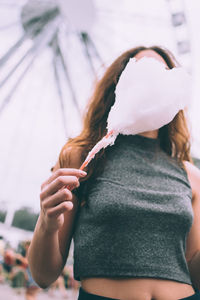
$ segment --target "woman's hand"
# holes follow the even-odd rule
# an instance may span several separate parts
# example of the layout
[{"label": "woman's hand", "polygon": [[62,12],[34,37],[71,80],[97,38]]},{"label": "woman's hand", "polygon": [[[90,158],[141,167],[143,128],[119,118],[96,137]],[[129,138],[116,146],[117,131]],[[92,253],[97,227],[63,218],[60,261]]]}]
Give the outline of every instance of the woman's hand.
[{"label": "woman's hand", "polygon": [[87,173],[78,169],[68,168],[63,168],[55,171],[49,179],[43,183],[41,187],[40,200],[41,211],[40,216],[40,220],[43,227],[46,232],[52,233],[59,230],[62,226],[64,222],[64,212],[72,210],[73,206],[73,202],[74,198],[71,191],[79,186],[79,178],[87,175]]}]

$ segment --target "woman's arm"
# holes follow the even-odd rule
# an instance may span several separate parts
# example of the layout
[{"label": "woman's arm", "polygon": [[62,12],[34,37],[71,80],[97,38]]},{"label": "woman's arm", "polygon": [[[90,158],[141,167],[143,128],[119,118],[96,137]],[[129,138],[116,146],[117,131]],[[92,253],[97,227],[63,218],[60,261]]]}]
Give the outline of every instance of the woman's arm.
[{"label": "woman's arm", "polygon": [[84,173],[77,169],[67,168],[60,169],[58,163],[51,177],[46,182],[42,184],[40,197],[41,201],[41,211],[35,229],[33,237],[28,253],[28,260],[32,275],[34,279],[40,287],[44,288],[48,286],[58,278],[66,262],[70,246],[72,235],[73,227],[78,206],[76,196],[72,194],[69,189],[73,189],[79,185],[78,178],[85,176]]},{"label": "woman's arm", "polygon": [[188,235],[187,241],[186,254],[186,258],[187,260],[190,273],[193,284],[196,288],[200,290],[200,170],[189,162],[185,162],[184,164],[186,169],[191,186],[193,195],[192,203],[194,215],[194,220],[190,231]]}]

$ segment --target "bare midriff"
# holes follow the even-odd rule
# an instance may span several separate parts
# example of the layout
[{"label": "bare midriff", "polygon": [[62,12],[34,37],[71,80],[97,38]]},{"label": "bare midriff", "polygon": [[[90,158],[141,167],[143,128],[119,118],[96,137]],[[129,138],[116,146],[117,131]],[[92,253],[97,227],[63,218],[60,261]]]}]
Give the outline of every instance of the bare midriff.
[{"label": "bare midriff", "polygon": [[118,299],[123,300],[176,300],[191,296],[195,293],[195,292],[192,286],[188,284],[170,280],[159,279],[149,278],[128,278],[123,279],[113,278],[81,278],[81,284],[82,288],[87,292],[93,294],[110,298]]}]

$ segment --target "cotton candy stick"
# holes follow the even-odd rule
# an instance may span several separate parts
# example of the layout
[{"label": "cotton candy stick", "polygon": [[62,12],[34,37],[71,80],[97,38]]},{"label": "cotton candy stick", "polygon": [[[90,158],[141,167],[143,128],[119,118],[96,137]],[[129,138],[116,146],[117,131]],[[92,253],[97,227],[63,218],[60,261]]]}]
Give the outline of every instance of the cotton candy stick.
[{"label": "cotton candy stick", "polygon": [[83,163],[80,168],[80,170],[83,170],[95,156],[102,148],[105,148],[110,145],[113,145],[118,134],[119,133],[114,133],[114,132],[112,129],[111,131],[107,133],[107,135],[100,140],[92,149],[88,154],[88,155]]}]

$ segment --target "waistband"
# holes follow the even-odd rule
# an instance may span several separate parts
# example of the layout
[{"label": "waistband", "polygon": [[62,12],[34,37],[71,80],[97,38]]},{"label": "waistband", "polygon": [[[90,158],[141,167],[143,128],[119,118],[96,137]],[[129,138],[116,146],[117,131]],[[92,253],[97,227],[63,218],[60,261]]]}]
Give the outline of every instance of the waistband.
[{"label": "waistband", "polygon": [[[88,294],[85,290],[84,291],[82,287],[80,287],[79,292],[78,300],[118,300],[118,299],[106,297],[93,294],[89,293]],[[191,296],[185,298],[177,299],[180,300],[200,300],[200,291],[197,291],[196,293]]]}]

